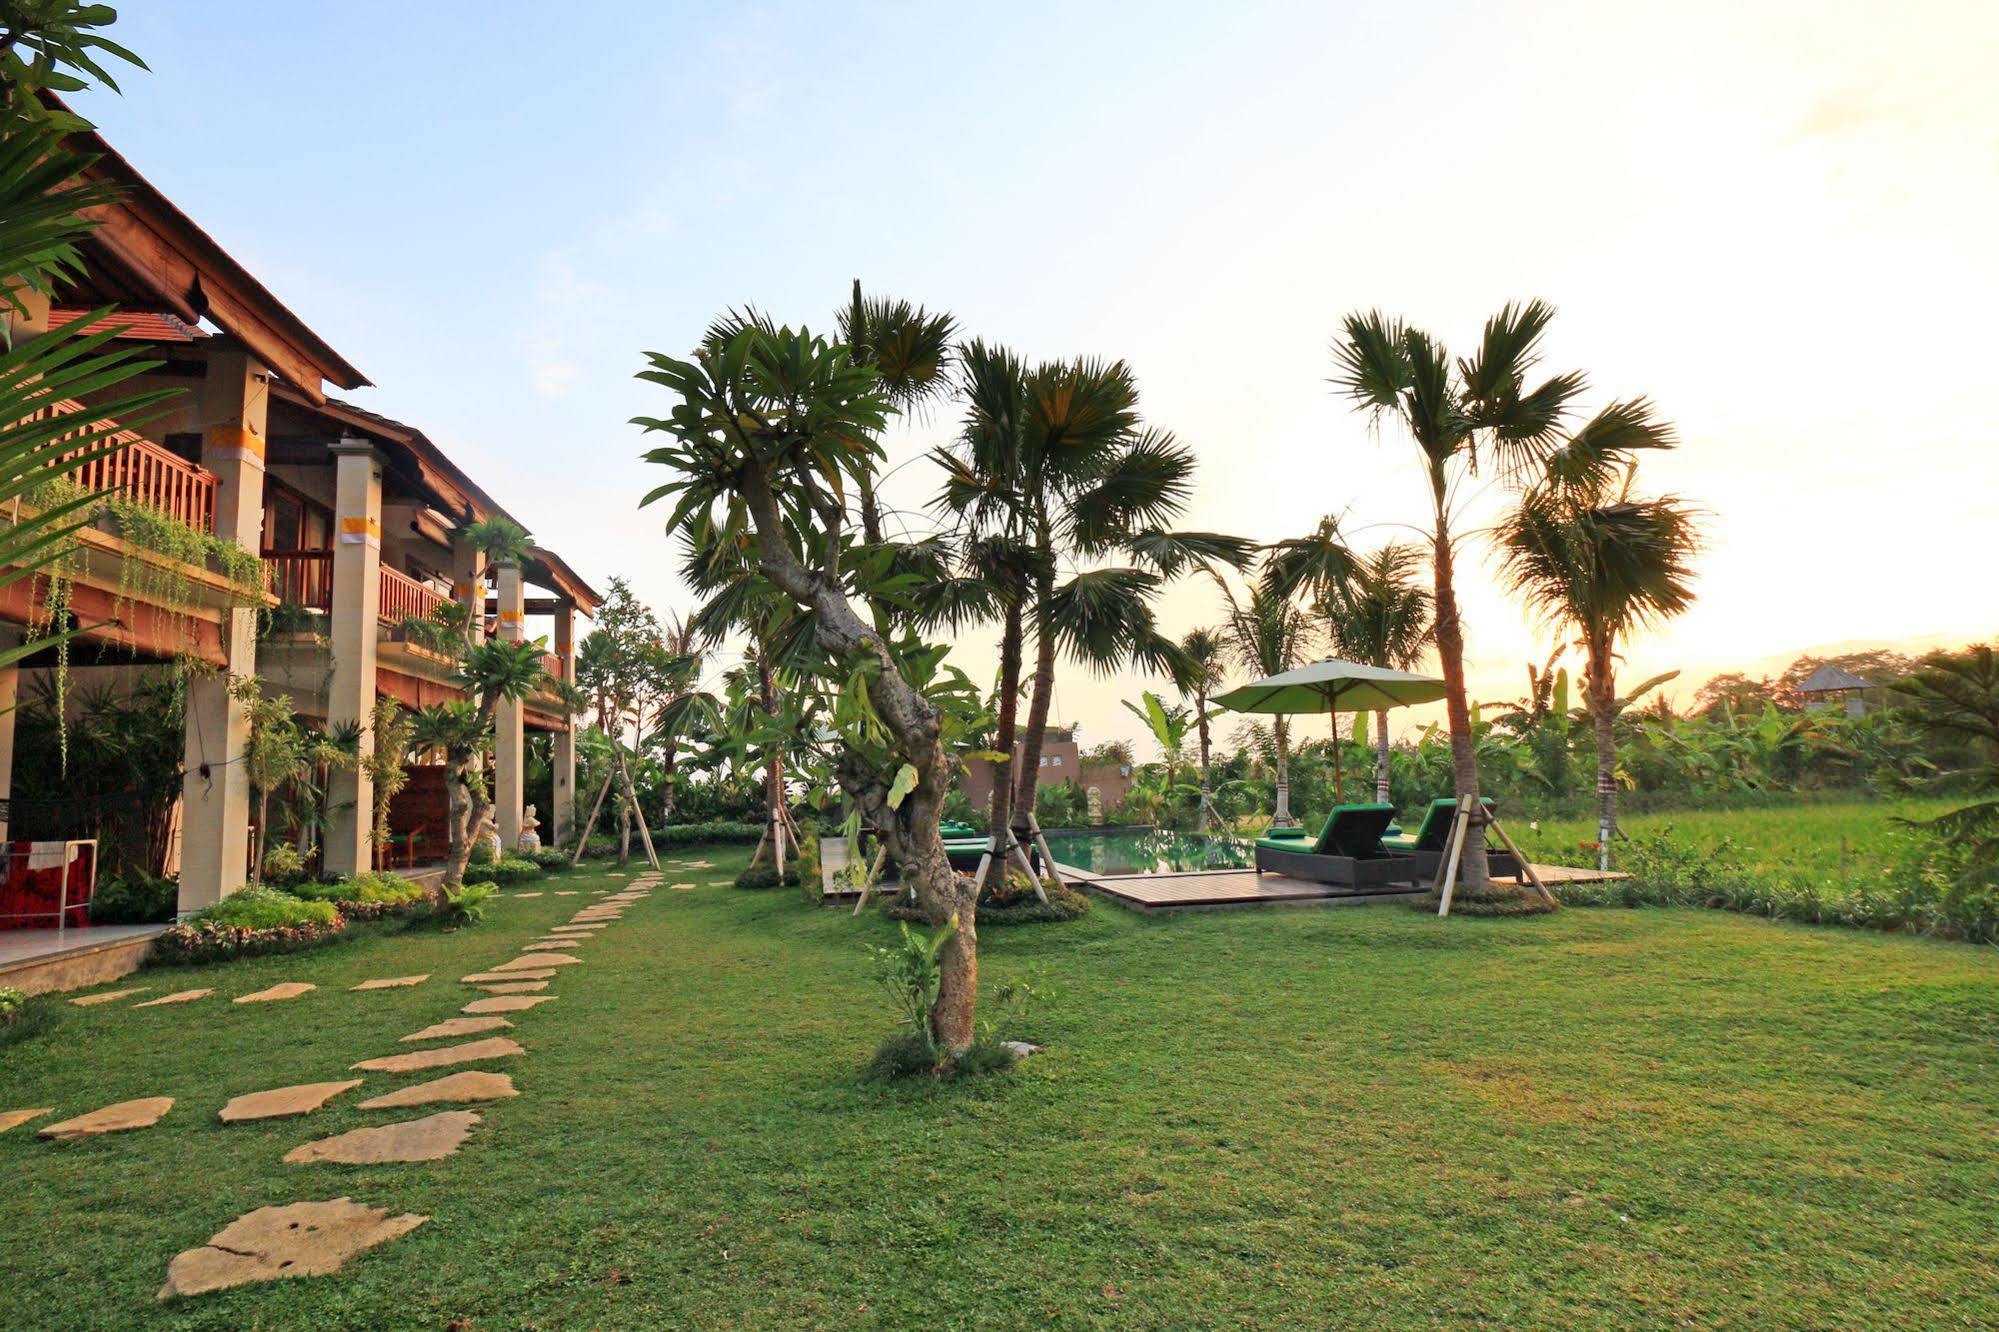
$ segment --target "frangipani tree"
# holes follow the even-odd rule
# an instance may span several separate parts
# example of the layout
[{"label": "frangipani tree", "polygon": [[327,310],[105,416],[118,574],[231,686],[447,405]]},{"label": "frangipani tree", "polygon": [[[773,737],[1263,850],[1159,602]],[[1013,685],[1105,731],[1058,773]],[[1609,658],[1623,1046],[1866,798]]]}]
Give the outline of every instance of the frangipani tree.
[{"label": "frangipani tree", "polygon": [[812,673],[840,698],[840,714],[854,719],[836,766],[837,781],[882,843],[932,923],[951,928],[938,956],[939,982],[929,1017],[931,1039],[952,1055],[973,1044],[977,985],[976,889],[952,872],[938,831],[939,815],[957,768],[946,746],[944,709],[924,691],[925,669],[934,650],[885,628],[890,610],[870,600],[868,587],[885,576],[888,554],[856,547],[848,511],[863,479],[873,482],[882,451],[878,438],[892,407],[874,368],[856,364],[846,349],[802,329],[768,329],[748,320],[732,332],[707,338],[691,360],[652,352],[640,378],[667,390],[674,402],[665,416],[636,418],[636,424],[669,440],[645,456],[670,474],[642,503],[671,500],[670,533],[706,517],[727,540],[740,542],[749,564],[808,616],[812,641],[821,655]]}]

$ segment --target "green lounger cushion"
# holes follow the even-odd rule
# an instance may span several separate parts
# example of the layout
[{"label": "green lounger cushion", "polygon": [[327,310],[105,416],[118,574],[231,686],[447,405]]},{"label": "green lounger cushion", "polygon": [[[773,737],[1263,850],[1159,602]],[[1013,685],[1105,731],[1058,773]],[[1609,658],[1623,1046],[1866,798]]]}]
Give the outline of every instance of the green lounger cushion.
[{"label": "green lounger cushion", "polygon": [[940,834],[947,839],[957,839],[983,836],[978,829],[970,824],[959,821],[945,821],[940,824]]},{"label": "green lounger cushion", "polygon": [[1379,849],[1382,832],[1394,818],[1394,807],[1384,804],[1337,805],[1329,814],[1317,838],[1308,843],[1303,837],[1279,835],[1259,838],[1257,844],[1273,850],[1326,855],[1365,856],[1374,854]]},{"label": "green lounger cushion", "polygon": [[[1426,809],[1423,821],[1415,834],[1385,835],[1382,840],[1382,847],[1393,850],[1442,851],[1448,838],[1453,817],[1457,808],[1456,798],[1434,799]],[[1482,803],[1488,812],[1495,807],[1491,798],[1482,798]]]}]

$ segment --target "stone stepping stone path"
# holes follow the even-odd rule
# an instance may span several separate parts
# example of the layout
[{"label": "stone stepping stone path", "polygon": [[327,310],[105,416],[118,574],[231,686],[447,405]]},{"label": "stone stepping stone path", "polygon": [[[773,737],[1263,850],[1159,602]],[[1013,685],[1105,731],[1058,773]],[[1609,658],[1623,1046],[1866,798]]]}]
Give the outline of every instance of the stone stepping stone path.
[{"label": "stone stepping stone path", "polygon": [[524,970],[475,973],[461,978],[462,983],[476,985],[494,983],[506,983],[523,980],[537,980],[546,981],[556,974],[553,968],[540,970]]},{"label": "stone stepping stone path", "polygon": [[513,1024],[505,1018],[496,1016],[464,1017],[448,1019],[400,1038],[403,1043],[468,1036],[491,1030],[510,1028]]},{"label": "stone stepping stone path", "polygon": [[173,1097],[152,1097],[121,1102],[39,1129],[39,1136],[46,1139],[61,1140],[148,1128],[157,1123],[176,1104]]},{"label": "stone stepping stone path", "polygon": [[478,1015],[523,1011],[539,1004],[553,1001],[555,996],[516,994],[502,994],[474,1001],[461,1008],[460,1013]]},{"label": "stone stepping stone path", "polygon": [[581,965],[581,959],[561,953],[540,953],[528,952],[499,965],[494,972],[545,971],[554,967]]},{"label": "stone stepping stone path", "polygon": [[419,975],[370,979],[351,987],[352,991],[370,991],[411,987],[427,981],[430,977],[430,973]]},{"label": "stone stepping stone path", "polygon": [[73,999],[69,1001],[73,1006],[86,1007],[104,1004],[145,992],[149,987],[142,986],[108,991]]},{"label": "stone stepping stone path", "polygon": [[301,996],[317,988],[313,983],[285,982],[273,985],[263,990],[235,998],[232,1002],[238,1004],[279,1001],[291,999]]},{"label": "stone stepping stone path", "polygon": [[390,1092],[359,1103],[358,1109],[366,1110],[406,1108],[439,1103],[467,1103],[515,1097],[519,1095],[509,1075],[483,1071],[467,1070]]},{"label": "stone stepping stone path", "polygon": [[361,1084],[361,1079],[310,1083],[241,1095],[230,1100],[218,1114],[223,1124],[305,1115],[317,1110],[334,1097]]},{"label": "stone stepping stone path", "polygon": [[140,1002],[131,1006],[135,1008],[144,1008],[184,1003],[194,1001],[208,996],[214,993],[213,988],[204,988],[179,991],[154,999]]},{"label": "stone stepping stone path", "polygon": [[[433,1048],[415,1052],[366,1060],[350,1066],[353,1071],[407,1072],[520,1055],[526,1052],[519,1043],[509,1038],[493,1037],[458,1045]],[[496,999],[481,1002],[503,1002]],[[528,999],[529,1004],[541,1001]]]},{"label": "stone stepping stone path", "polygon": [[549,984],[547,979],[483,983],[475,987],[487,993],[498,995],[534,993],[547,989]]},{"label": "stone stepping stone path", "polygon": [[676,883],[671,886],[673,890],[682,891],[695,889],[696,885],[690,882],[685,883]]},{"label": "stone stepping stone path", "polygon": [[544,939],[530,942],[526,947],[538,952],[559,951],[580,948],[581,940],[569,939]]},{"label": "stone stepping stone path", "polygon": [[431,1161],[455,1154],[480,1118],[477,1111],[457,1110],[440,1112],[415,1120],[359,1129],[297,1146],[282,1159],[287,1164],[304,1164],[322,1162],[359,1165]]},{"label": "stone stepping stone path", "polygon": [[556,890],[553,895],[558,896],[573,896],[578,895],[577,890]]},{"label": "stone stepping stone path", "polygon": [[413,1213],[392,1217],[387,1209],[364,1207],[343,1196],[334,1200],[263,1207],[238,1217],[203,1246],[181,1252],[170,1263],[166,1282],[157,1295],[161,1300],[213,1291],[252,1282],[328,1274],[339,1270],[352,1256],[414,1230],[429,1219]]},{"label": "stone stepping stone path", "polygon": [[52,1112],[51,1108],[40,1108],[0,1111],[0,1133],[6,1132]]},{"label": "stone stepping stone path", "polygon": [[517,892],[509,895],[516,898],[537,898],[543,895],[541,891],[530,891],[528,892]]},{"label": "stone stepping stone path", "polygon": [[550,935],[586,937],[605,928],[602,923],[570,923],[548,927]]}]

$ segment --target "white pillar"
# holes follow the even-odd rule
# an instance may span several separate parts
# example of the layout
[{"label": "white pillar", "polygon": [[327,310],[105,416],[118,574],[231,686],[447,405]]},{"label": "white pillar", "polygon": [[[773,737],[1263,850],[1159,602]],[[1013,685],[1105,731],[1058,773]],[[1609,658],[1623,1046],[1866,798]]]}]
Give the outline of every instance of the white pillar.
[{"label": "white pillar", "polygon": [[[566,845],[576,823],[574,807],[575,795],[576,747],[575,720],[570,718],[562,730],[555,733],[551,743],[553,808],[550,812],[551,845],[561,847]],[[561,665],[561,679],[573,684],[575,676],[574,647],[574,603],[564,600],[559,605],[555,615],[554,648]]]},{"label": "white pillar", "polygon": [[[502,698],[496,712],[494,796],[497,831],[503,850],[516,850],[523,823],[525,751],[523,702]],[[517,644],[525,638],[523,576],[518,564],[497,564],[494,570],[495,593],[498,609],[498,640]]]},{"label": "white pillar", "polygon": [[[357,723],[364,728],[361,753],[365,757],[373,752],[372,720],[376,688],[380,593],[382,458],[372,445],[363,440],[344,439],[332,446],[336,469],[335,541],[332,562],[331,658],[333,666],[328,699],[328,728]],[[352,876],[372,867],[373,786],[371,776],[359,768],[334,772],[328,795],[330,825],[326,833],[324,865],[327,872]]]},{"label": "white pillar", "polygon": [[[246,707],[229,695],[229,678],[255,676],[255,609],[232,609],[224,628],[226,674],[189,680],[187,690],[179,909],[183,917],[211,904],[245,884],[249,850],[250,786],[242,762],[249,729]],[[201,393],[202,465],[218,477],[215,535],[257,553],[261,544],[269,372],[240,348],[216,338],[211,347]]]},{"label": "white pillar", "polygon": [[484,552],[461,536],[454,539],[452,550],[453,560],[453,597],[467,607],[473,642],[482,642],[485,612],[487,567]]}]

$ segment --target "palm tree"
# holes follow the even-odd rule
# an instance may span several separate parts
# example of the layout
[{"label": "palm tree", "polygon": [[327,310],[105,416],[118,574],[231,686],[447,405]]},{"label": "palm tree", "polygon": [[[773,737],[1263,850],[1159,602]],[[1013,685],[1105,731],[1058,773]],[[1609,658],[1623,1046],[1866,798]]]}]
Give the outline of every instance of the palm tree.
[{"label": "palm tree", "polygon": [[706,656],[706,649],[688,618],[677,614],[670,614],[664,625],[660,646],[663,653],[659,683],[660,696],[654,719],[654,735],[660,746],[664,779],[664,821],[671,823],[676,801],[675,781],[680,735],[680,728],[668,724],[668,719],[679,715],[687,699],[697,692],[701,669]]},{"label": "palm tree", "polygon": [[[1614,674],[1619,646],[1632,629],[1683,613],[1692,604],[1692,562],[1701,545],[1692,511],[1677,497],[1635,498],[1631,468],[1619,475],[1593,469],[1580,477],[1569,471],[1566,450],[1551,465],[1548,478],[1530,488],[1500,527],[1498,541],[1510,585],[1558,627],[1575,630],[1586,659],[1585,695],[1594,730],[1598,764],[1600,863],[1607,867],[1617,827],[1616,720],[1629,700],[1618,699]],[[1670,446],[1670,428],[1661,423],[1650,426],[1659,448]]]},{"label": "palm tree", "polygon": [[482,837],[494,809],[483,773],[483,761],[491,744],[498,707],[502,700],[520,701],[536,690],[545,678],[540,642],[496,640],[465,647],[453,676],[453,682],[468,693],[469,699],[433,705],[420,711],[413,727],[416,745],[445,751],[449,808],[447,860],[443,884],[448,891],[461,888],[473,845]]},{"label": "palm tree", "polygon": [[[1259,678],[1288,671],[1301,663],[1310,627],[1303,612],[1290,597],[1261,580],[1251,588],[1246,601],[1239,600],[1228,584],[1216,575],[1226,602],[1224,632],[1229,647],[1244,670]],[[1285,826],[1292,822],[1289,800],[1289,719],[1280,713],[1271,719],[1277,772],[1277,795],[1273,821],[1276,826]]]},{"label": "palm tree", "polygon": [[[948,390],[956,320],[946,312],[932,313],[907,301],[877,297],[864,300],[859,278],[853,280],[850,304],[838,316],[840,334],[856,364],[872,366],[878,374],[877,386],[897,412],[906,414]],[[882,545],[885,538],[873,474],[860,477],[857,487],[863,536],[870,545]]]},{"label": "palm tree", "polygon": [[[1343,588],[1322,604],[1333,654],[1344,659],[1389,669],[1406,670],[1413,668],[1430,645],[1432,632],[1431,595],[1414,580],[1422,555],[1414,545],[1393,542],[1362,558]],[[1376,797],[1381,804],[1389,801],[1392,768],[1387,710],[1376,712]]]},{"label": "palm tree", "polygon": [[1211,743],[1209,697],[1227,679],[1228,645],[1221,630],[1203,627],[1192,630],[1182,638],[1179,647],[1188,672],[1187,691],[1192,697],[1197,732],[1201,788],[1198,824],[1201,831],[1206,831],[1213,808],[1211,789]]},{"label": "palm tree", "polygon": [[1377,422],[1386,415],[1401,422],[1421,453],[1432,504],[1432,566],[1434,593],[1434,636],[1444,678],[1456,793],[1475,812],[1463,847],[1463,892],[1476,897],[1490,893],[1474,736],[1464,676],[1464,642],[1454,584],[1453,486],[1462,476],[1475,475],[1482,464],[1515,473],[1549,452],[1583,380],[1579,374],[1558,374],[1529,389],[1526,378],[1538,361],[1541,336],[1554,311],[1544,303],[1510,304],[1486,322],[1480,349],[1472,358],[1453,361],[1440,341],[1378,311],[1348,315],[1333,349],[1336,389]]}]

